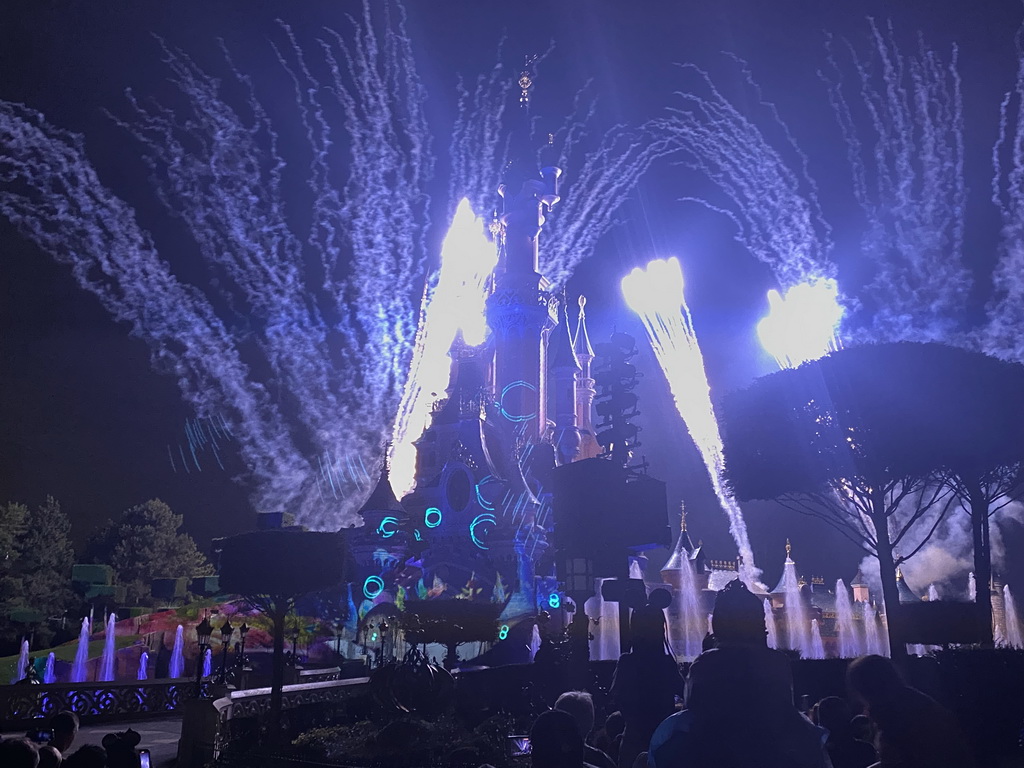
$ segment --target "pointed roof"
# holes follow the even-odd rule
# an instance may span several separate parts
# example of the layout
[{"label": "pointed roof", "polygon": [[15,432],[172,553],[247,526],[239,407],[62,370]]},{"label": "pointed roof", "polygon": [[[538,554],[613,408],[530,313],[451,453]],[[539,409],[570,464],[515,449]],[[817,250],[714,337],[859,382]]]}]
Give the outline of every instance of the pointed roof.
[{"label": "pointed roof", "polygon": [[388,463],[386,459],[382,465],[380,476],[376,485],[369,497],[359,510],[359,514],[364,517],[369,513],[393,513],[408,514],[398,500],[390,483]]},{"label": "pointed roof", "polygon": [[588,357],[593,359],[595,355],[588,336],[585,319],[585,305],[587,300],[585,296],[581,294],[578,299],[579,307],[578,321],[575,335],[573,341],[573,349],[577,358]]},{"label": "pointed roof", "polygon": [[681,520],[680,531],[675,543],[673,551],[663,567],[660,569],[662,574],[673,571],[678,571],[685,567],[689,567],[688,563],[698,551],[693,545],[688,535],[686,527],[686,519],[685,508],[681,512]]},{"label": "pointed roof", "polygon": [[868,586],[867,582],[860,567],[858,569],[853,579],[850,584],[851,588],[853,587]]},{"label": "pointed roof", "polygon": [[896,575],[897,589],[901,603],[914,602],[922,601],[920,597],[914,593],[904,579],[901,568],[897,567]]},{"label": "pointed roof", "polygon": [[559,324],[553,331],[549,343],[549,365],[552,370],[563,369],[583,371],[574,351],[571,337],[569,331],[569,325],[566,301],[563,300]]}]

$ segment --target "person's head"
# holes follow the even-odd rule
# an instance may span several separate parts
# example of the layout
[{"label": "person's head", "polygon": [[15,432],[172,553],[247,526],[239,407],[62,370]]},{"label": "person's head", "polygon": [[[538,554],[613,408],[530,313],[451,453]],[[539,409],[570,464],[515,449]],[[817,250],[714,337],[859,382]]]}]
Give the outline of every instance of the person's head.
[{"label": "person's head", "polygon": [[847,682],[850,692],[860,700],[870,705],[885,700],[905,686],[896,668],[889,659],[876,655],[869,655],[855,659],[849,666],[847,672]]},{"label": "person's head", "polygon": [[37,768],[39,761],[37,746],[27,739],[20,738],[18,739],[6,739],[0,742],[0,764],[6,768]]},{"label": "person's head", "polygon": [[48,745],[38,747],[39,757],[39,761],[38,768],[58,768],[62,760],[61,753],[55,747]]},{"label": "person's head", "polygon": [[851,735],[856,739],[869,742],[873,740],[873,729],[871,721],[866,715],[858,714],[851,719],[850,724]]},{"label": "person's head", "polygon": [[666,637],[666,630],[664,613],[661,608],[651,605],[645,605],[632,611],[630,627],[632,649],[641,653],[665,653]]},{"label": "person's head", "polygon": [[78,731],[80,723],[78,715],[72,711],[64,710],[51,717],[50,726],[53,733],[52,745],[62,753],[66,752],[73,743]]},{"label": "person's head", "polygon": [[105,750],[101,747],[96,745],[87,744],[82,746],[64,760],[61,764],[61,768],[106,768],[107,762],[107,758]]},{"label": "person's head", "polygon": [[594,726],[595,714],[594,706],[591,694],[579,691],[570,691],[561,694],[555,702],[554,709],[565,712],[571,715],[575,721],[584,740],[588,737]]},{"label": "person's head", "polygon": [[613,739],[623,732],[625,725],[625,721],[624,717],[620,711],[614,711],[607,716],[604,726],[605,731],[609,738]]},{"label": "person's head", "polygon": [[106,752],[108,768],[138,768],[140,761],[136,748],[141,741],[141,736],[130,728],[124,732],[107,734],[101,742]]},{"label": "person's head", "polygon": [[712,629],[716,645],[746,645],[767,646],[767,636],[763,603],[737,578],[729,583],[717,593],[712,616]]},{"label": "person's head", "polygon": [[836,738],[844,737],[849,734],[852,714],[849,705],[844,699],[835,696],[823,698],[816,706],[817,714],[817,724],[829,730],[830,734]]},{"label": "person's head", "polygon": [[534,768],[577,768],[583,764],[585,754],[584,743],[575,720],[567,712],[553,710],[541,714],[536,720],[530,733],[531,743],[531,761]]}]

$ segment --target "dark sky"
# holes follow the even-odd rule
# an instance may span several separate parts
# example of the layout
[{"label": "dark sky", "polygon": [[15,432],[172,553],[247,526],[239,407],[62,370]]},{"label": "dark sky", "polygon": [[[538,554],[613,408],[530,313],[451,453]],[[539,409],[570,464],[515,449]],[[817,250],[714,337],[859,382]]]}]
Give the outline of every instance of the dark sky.
[{"label": "dark sky", "polygon": [[[505,2],[412,0],[408,24],[434,110],[448,109],[456,72],[472,77],[490,68],[503,32],[507,61],[557,45],[541,76],[549,78],[548,108],[592,77],[607,119],[635,122],[660,114],[684,82],[675,62],[692,62],[709,69],[729,95],[741,92],[737,70],[720,54],[731,51],[747,60],[766,97],[777,104],[822,185],[822,202],[835,228],[835,257],[843,270],[856,270],[858,232],[841,160],[845,151],[815,71],[823,65],[826,32],[865,46],[868,16],[893,22],[901,41],[911,45],[919,32],[938,51],[959,45],[967,116],[968,181],[973,191],[968,250],[983,275],[994,257],[996,218],[987,200],[986,158],[995,139],[998,98],[1014,81],[1013,37],[1022,15],[1019,2],[931,0],[681,0]],[[228,470],[176,475],[167,460],[167,448],[184,442],[183,421],[191,415],[172,380],[151,372],[147,347],[109,319],[96,300],[78,289],[66,269],[22,239],[5,221],[0,224],[0,498],[36,503],[53,493],[73,516],[79,540],[99,521],[134,503],[159,496],[185,515],[187,527],[203,542],[250,524],[246,494]],[[344,14],[359,8],[346,0],[167,2],[157,0],[58,2],[19,0],[0,11],[0,98],[27,103],[61,127],[85,134],[91,159],[105,182],[137,208],[142,225],[175,237],[150,195],[137,149],[103,112],[123,109],[126,86],[144,95],[167,88],[155,35],[216,67],[218,37],[256,74],[273,65],[267,43],[279,17],[310,38],[323,26],[344,27]],[[721,217],[676,200],[684,194],[708,194],[708,184],[685,168],[663,164],[653,171],[623,208],[623,224],[602,243],[594,260],[583,265],[569,289],[589,293],[594,338],[616,329],[643,334],[618,297],[618,279],[626,270],[652,256],[680,255],[687,275],[687,291],[716,397],[774,368],[755,342],[754,325],[766,309],[764,293],[772,284],[768,271],[732,240],[731,225]],[[692,530],[709,544],[713,557],[731,557],[734,551],[702,466],[677,417],[651,354],[645,350],[638,363],[647,373],[641,392],[644,448],[655,475],[669,479],[671,499],[686,499]],[[747,514],[756,555],[772,580],[778,573],[784,539],[790,536],[805,570],[831,578],[850,576],[860,556],[817,523],[759,504]]]}]

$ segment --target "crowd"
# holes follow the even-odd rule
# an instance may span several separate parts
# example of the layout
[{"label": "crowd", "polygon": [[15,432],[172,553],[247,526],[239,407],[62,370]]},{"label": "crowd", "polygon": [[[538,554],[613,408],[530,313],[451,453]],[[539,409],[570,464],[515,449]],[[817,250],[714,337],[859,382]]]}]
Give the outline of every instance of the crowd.
[{"label": "crowd", "polygon": [[79,718],[74,712],[62,711],[51,718],[48,730],[32,732],[23,738],[10,738],[0,741],[0,767],[5,768],[84,768],[148,768],[142,764],[144,752],[139,750],[140,737],[138,733],[130,729],[122,733],[111,733],[102,738],[102,745],[86,744],[71,751],[79,731]]},{"label": "crowd", "polygon": [[684,680],[668,648],[663,612],[655,605],[633,611],[632,648],[619,659],[609,694],[616,710],[595,730],[595,710],[590,694],[576,691],[561,694],[553,709],[537,718],[531,731],[531,762],[534,768],[858,768],[973,768],[974,762],[964,737],[951,713],[929,696],[905,684],[891,660],[870,655],[851,662],[846,680],[851,701],[836,697],[824,698],[804,713],[795,704],[789,657],[768,647],[762,602],[737,580],[718,593],[712,616],[712,631]]}]

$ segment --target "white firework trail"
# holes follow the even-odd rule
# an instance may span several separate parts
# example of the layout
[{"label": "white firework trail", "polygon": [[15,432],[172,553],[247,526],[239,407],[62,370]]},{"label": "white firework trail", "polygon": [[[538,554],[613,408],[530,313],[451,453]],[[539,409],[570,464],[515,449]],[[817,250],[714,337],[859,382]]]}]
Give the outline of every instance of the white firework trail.
[{"label": "white firework trail", "polygon": [[771,104],[764,102],[744,69],[747,85],[755,91],[759,104],[770,114],[784,135],[789,153],[798,160],[802,172],[794,171],[782,151],[772,146],[763,132],[720,92],[706,71],[692,65],[681,65],[684,70],[697,73],[703,95],[692,90],[676,93],[683,105],[669,109],[669,116],[658,121],[658,128],[673,146],[689,159],[685,164],[705,175],[730,201],[727,208],[696,197],[683,198],[730,217],[737,229],[736,239],[757,258],[769,266],[783,289],[818,278],[832,276],[833,267],[828,260],[831,231],[821,212],[814,183],[806,173],[807,158],[801,153]]},{"label": "white firework trail", "polygon": [[946,59],[920,40],[914,53],[903,52],[896,43],[891,25],[883,29],[869,19],[873,48],[866,58],[848,46],[856,81],[853,98],[846,96],[841,67],[830,47],[830,71],[822,74],[834,112],[847,144],[855,196],[868,221],[862,244],[866,253],[876,264],[875,278],[858,294],[871,316],[871,327],[865,331],[866,338],[880,340],[957,341],[971,284],[971,273],[963,266],[963,242],[967,192],[964,177],[964,131],[961,81],[957,66],[958,52],[955,45]]},{"label": "white firework trail", "polygon": [[1000,106],[999,136],[992,153],[993,170],[992,200],[1000,212],[1002,221],[1002,240],[1000,257],[992,275],[994,295],[987,308],[988,321],[981,335],[980,343],[985,352],[1009,360],[1024,362],[1024,335],[1020,332],[1024,325],[1024,50],[1020,30],[1017,36],[1018,69],[1014,89],[1006,94]]},{"label": "white firework trail", "polygon": [[628,304],[642,319],[650,342],[668,383],[677,409],[703,459],[716,495],[729,520],[730,531],[742,559],[740,575],[749,586],[761,575],[755,564],[741,508],[723,480],[724,462],[722,441],[712,402],[702,354],[685,299],[683,277],[678,258],[651,261],[645,269],[636,268],[622,280],[622,290]]}]

